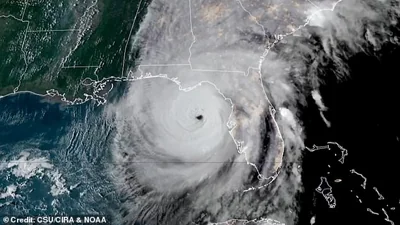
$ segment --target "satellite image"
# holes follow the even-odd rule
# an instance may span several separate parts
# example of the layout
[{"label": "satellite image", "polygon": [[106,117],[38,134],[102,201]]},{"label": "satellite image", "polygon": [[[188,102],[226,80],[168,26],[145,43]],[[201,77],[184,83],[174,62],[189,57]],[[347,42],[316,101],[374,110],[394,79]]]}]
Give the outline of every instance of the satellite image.
[{"label": "satellite image", "polygon": [[400,190],[397,184],[400,143],[399,71],[400,53],[400,0],[0,0],[0,224],[95,224],[130,225],[315,225],[337,224],[394,225],[400,223]]}]

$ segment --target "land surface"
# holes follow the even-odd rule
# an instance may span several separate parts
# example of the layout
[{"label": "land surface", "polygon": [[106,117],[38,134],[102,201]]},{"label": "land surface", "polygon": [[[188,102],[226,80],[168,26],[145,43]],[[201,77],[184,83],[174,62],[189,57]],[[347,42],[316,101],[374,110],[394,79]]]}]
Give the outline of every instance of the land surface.
[{"label": "land surface", "polygon": [[0,2],[0,63],[0,96],[23,91],[28,91],[51,96],[60,96],[69,101],[81,102],[89,98],[101,98],[101,90],[110,85],[105,85],[104,81],[111,77],[121,78],[124,73],[124,63],[129,56],[126,52],[132,52],[131,38],[137,30],[148,3],[144,0],[123,0],[119,1],[107,0],[83,0],[75,1],[63,0],[57,1],[35,0],[8,0]]}]

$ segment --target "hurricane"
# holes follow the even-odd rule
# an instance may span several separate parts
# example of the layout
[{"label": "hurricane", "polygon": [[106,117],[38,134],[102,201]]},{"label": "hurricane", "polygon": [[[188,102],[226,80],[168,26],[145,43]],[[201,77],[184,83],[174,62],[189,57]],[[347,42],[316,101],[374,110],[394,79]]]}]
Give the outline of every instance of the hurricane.
[{"label": "hurricane", "polygon": [[[352,75],[346,65],[349,58],[361,51],[376,56],[383,47],[399,44],[395,36],[398,14],[398,2],[381,0],[306,1],[192,0],[154,0],[148,4],[145,18],[141,21],[138,33],[132,36],[126,78],[129,82],[129,87],[122,98],[108,106],[107,115],[116,130],[111,149],[113,160],[108,172],[123,200],[120,208],[116,210],[121,224],[250,224],[295,224],[299,207],[296,197],[302,190],[301,173],[302,155],[307,134],[301,120],[301,110],[309,104],[316,104],[320,111],[321,118],[329,128],[330,123],[323,113],[328,110],[320,93],[320,87],[330,75],[339,82]],[[138,51],[139,58],[133,62]]]}]

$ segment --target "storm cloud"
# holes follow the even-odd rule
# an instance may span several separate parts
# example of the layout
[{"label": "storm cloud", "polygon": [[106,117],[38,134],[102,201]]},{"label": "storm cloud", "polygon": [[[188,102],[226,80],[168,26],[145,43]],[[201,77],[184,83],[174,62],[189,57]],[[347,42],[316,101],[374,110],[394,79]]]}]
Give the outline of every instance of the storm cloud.
[{"label": "storm cloud", "polygon": [[376,53],[385,43],[398,44],[393,31],[397,24],[398,2],[346,0],[338,2],[331,1],[231,0],[153,0],[149,6],[139,31],[132,39],[132,50],[140,48],[140,59],[135,67],[130,68],[127,78],[131,80],[129,90],[120,101],[109,106],[109,111],[116,129],[112,152],[115,165],[110,168],[110,172],[124,201],[119,211],[122,224],[202,224],[224,222],[236,218],[239,225],[245,220],[256,220],[260,224],[295,224],[298,207],[294,197],[302,190],[301,177],[301,159],[305,136],[299,116],[299,105],[307,105],[306,98],[312,96],[322,113],[327,110],[318,89],[326,77],[325,68],[330,65],[337,80],[342,80],[349,75],[345,60],[358,52]]}]

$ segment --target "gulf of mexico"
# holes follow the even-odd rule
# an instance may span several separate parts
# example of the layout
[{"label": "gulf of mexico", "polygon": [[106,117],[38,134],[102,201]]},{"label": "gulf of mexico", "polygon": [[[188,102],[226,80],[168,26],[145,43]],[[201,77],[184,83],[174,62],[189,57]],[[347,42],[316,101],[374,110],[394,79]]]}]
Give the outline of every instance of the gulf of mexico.
[{"label": "gulf of mexico", "polygon": [[105,171],[106,167],[111,161],[107,150],[112,133],[112,129],[102,115],[103,107],[97,106],[92,102],[81,105],[72,106],[51,102],[42,97],[27,93],[21,93],[1,98],[0,103],[0,215],[11,214],[15,215],[54,214],[80,215],[85,214],[107,214],[109,209],[118,204],[112,185]]}]

